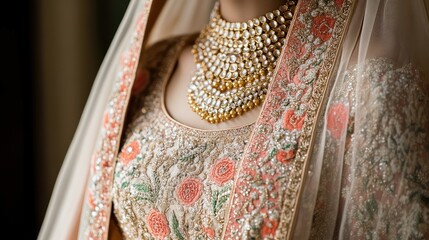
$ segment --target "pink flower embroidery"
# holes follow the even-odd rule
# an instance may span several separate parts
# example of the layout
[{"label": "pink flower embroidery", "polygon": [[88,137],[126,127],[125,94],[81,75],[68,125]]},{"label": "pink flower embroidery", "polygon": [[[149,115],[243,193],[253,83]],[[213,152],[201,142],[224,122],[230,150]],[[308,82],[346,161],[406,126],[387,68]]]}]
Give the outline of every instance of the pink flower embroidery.
[{"label": "pink flower embroidery", "polygon": [[278,221],[274,220],[270,220],[266,219],[263,224],[261,231],[261,236],[262,238],[267,237],[274,237],[275,232],[278,226]]},{"label": "pink flower embroidery", "polygon": [[191,205],[197,201],[200,197],[202,193],[202,184],[200,180],[196,178],[187,178],[179,184],[176,189],[176,194],[179,201],[184,205]]},{"label": "pink flower embroidery", "polygon": [[344,0],[335,0],[335,3],[338,8],[342,7],[342,6],[344,2]]},{"label": "pink flower embroidery", "polygon": [[131,160],[135,159],[138,154],[140,151],[140,145],[138,141],[136,140],[134,140],[134,141],[125,146],[122,150],[119,156],[120,161],[125,165],[127,165]]},{"label": "pink flower embroidery", "polygon": [[340,103],[336,103],[331,106],[328,111],[327,122],[327,128],[330,132],[332,137],[336,139],[338,139],[342,136],[346,129],[348,120],[348,110],[346,106],[344,104]]},{"label": "pink flower embroidery", "polygon": [[332,17],[326,14],[315,17],[313,21],[312,33],[317,37],[323,41],[325,41],[329,40],[332,36],[332,31],[335,24],[335,19]]},{"label": "pink flower embroidery", "polygon": [[291,131],[295,129],[297,130],[301,130],[302,129],[306,113],[301,116],[296,116],[294,110],[290,109],[286,111],[283,121],[283,127]]},{"label": "pink flower embroidery", "polygon": [[159,212],[155,210],[152,210],[146,218],[146,220],[148,227],[149,231],[153,237],[158,238],[165,238],[170,232],[166,218],[164,214]]},{"label": "pink flower embroidery", "polygon": [[286,150],[288,151],[283,150],[279,150],[276,155],[276,159],[280,162],[287,164],[288,163],[295,157],[295,152],[292,150]]},{"label": "pink flower embroidery", "polygon": [[233,161],[228,158],[225,158],[225,159],[217,161],[213,166],[210,173],[210,179],[219,185],[223,185],[226,182],[233,178],[235,171],[235,165]]},{"label": "pink flower embroidery", "polygon": [[204,227],[204,231],[206,234],[210,239],[214,239],[215,233],[214,229],[210,227],[206,227],[205,229]]}]

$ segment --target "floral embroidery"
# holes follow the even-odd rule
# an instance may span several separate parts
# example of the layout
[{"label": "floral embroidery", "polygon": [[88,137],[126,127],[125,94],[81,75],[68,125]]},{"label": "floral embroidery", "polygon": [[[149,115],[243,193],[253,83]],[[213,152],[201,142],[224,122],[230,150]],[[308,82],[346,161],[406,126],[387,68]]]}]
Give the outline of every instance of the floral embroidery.
[{"label": "floral embroidery", "polygon": [[[299,201],[303,181],[306,176],[306,171],[309,161],[314,132],[319,110],[322,108],[329,79],[329,73],[333,71],[338,48],[340,47],[342,36],[346,28],[348,17],[351,13],[352,0],[344,0],[340,8],[335,1],[301,1],[296,10],[292,28],[288,31],[289,37],[284,49],[266,100],[243,158],[235,183],[224,238],[229,239],[274,239],[289,239],[293,237],[292,227],[297,218],[297,205]],[[275,220],[279,225],[273,225],[272,236],[261,237],[264,226]],[[287,161],[290,166],[286,167],[283,162],[288,156],[294,158]],[[293,150],[293,152],[277,152]]]},{"label": "floral embroidery", "polygon": [[278,225],[278,221],[274,220],[268,220],[263,226],[261,230],[261,237],[274,237],[275,231],[277,229]]},{"label": "floral embroidery", "polygon": [[161,238],[165,238],[170,232],[167,221],[165,215],[155,210],[152,210],[146,218],[146,220],[149,230],[153,237]]},{"label": "floral embroidery", "polygon": [[[94,151],[100,154],[96,161],[95,171],[90,173],[88,184],[88,189],[97,205],[97,207],[92,209],[87,200],[82,213],[82,220],[80,225],[79,234],[85,238],[96,239],[107,239],[107,225],[109,221],[105,221],[110,215],[112,203],[111,201],[113,172],[118,151],[122,128],[122,123],[124,119],[126,108],[128,105],[132,84],[140,54],[149,8],[150,10],[151,0],[144,2],[141,12],[135,13],[139,15],[134,17],[136,27],[124,50],[122,57],[115,66],[115,63],[111,67],[119,70],[114,80],[114,87],[110,95],[108,105],[104,113],[109,113],[108,117],[104,116],[102,126],[97,144]],[[88,192],[85,198],[89,199]]]},{"label": "floral embroidery", "polygon": [[429,133],[426,127],[429,120],[429,103],[427,79],[418,70],[414,64],[397,65],[397,61],[383,58],[367,60],[365,65],[358,66],[358,70],[354,71],[354,77],[351,81],[359,79],[358,84],[360,94],[356,99],[354,104],[356,111],[363,110],[362,114],[357,114],[354,120],[360,128],[354,131],[353,142],[356,152],[349,161],[349,168],[353,169],[347,179],[354,179],[349,188],[348,197],[355,200],[354,204],[345,210],[346,225],[350,229],[349,236],[354,239],[427,239],[429,222],[429,209],[427,204],[429,184],[429,167],[428,163],[429,155]]},{"label": "floral embroidery", "polygon": [[325,15],[320,15],[314,18],[313,23],[312,32],[313,34],[324,42],[328,40],[332,37],[332,34],[333,28],[335,24],[335,19],[331,16],[324,14]]},{"label": "floral embroidery", "polygon": [[135,99],[131,114],[135,113],[131,119],[124,136],[123,152],[131,142],[138,141],[140,149],[136,157],[125,164],[119,156],[115,169],[113,193],[114,213],[123,232],[124,239],[154,239],[147,225],[146,216],[154,209],[163,213],[168,222],[170,233],[166,235],[164,239],[222,239],[222,235],[229,198],[231,194],[233,179],[238,162],[241,158],[251,132],[253,125],[230,130],[212,131],[204,131],[187,128],[171,120],[162,109],[162,90],[170,71],[174,68],[178,54],[182,51],[186,37],[167,40],[148,49],[142,63],[143,67],[149,71],[152,80],[144,94]]},{"label": "floral embroidery", "polygon": [[227,158],[216,162],[213,166],[210,173],[210,179],[219,185],[223,185],[226,182],[233,178],[235,170],[235,163],[231,160]]},{"label": "floral embroidery", "polygon": [[344,1],[345,0],[335,0],[335,3],[338,8],[339,8],[343,5]]},{"label": "floral embroidery", "polygon": [[178,199],[182,204],[187,205],[191,205],[197,201],[201,195],[202,191],[202,185],[200,180],[196,178],[187,178],[177,186],[176,193]]},{"label": "floral embroidery", "polygon": [[348,117],[348,110],[344,104],[340,103],[336,103],[331,106],[328,111],[327,116],[327,128],[330,132],[332,137],[339,140],[344,133],[347,127]]},{"label": "floral embroidery", "polygon": [[210,239],[214,239],[215,233],[214,229],[210,227],[206,227],[205,229],[204,227],[204,231]]},{"label": "floral embroidery", "polygon": [[[332,114],[331,126],[334,125],[334,130],[329,129],[330,135],[326,140],[318,192],[310,239],[318,239],[322,233],[328,232],[337,227],[340,231],[335,231],[332,238],[349,239],[427,239],[429,220],[429,210],[425,202],[428,195],[429,184],[427,159],[429,159],[429,141],[427,124],[429,120],[429,114],[422,114],[429,106],[429,100],[426,89],[422,87],[426,79],[422,78],[413,64],[398,66],[397,62],[383,58],[367,59],[365,64],[355,66],[345,72],[344,80],[337,82],[331,100],[332,104],[326,114]],[[341,182],[340,202],[351,201],[338,209],[338,202],[332,200],[332,185],[338,187],[337,182]],[[326,225],[326,219],[341,216],[341,226]],[[338,134],[335,125],[337,121],[343,130]],[[344,155],[339,155],[339,148],[345,148]],[[338,142],[337,136],[344,138]]]},{"label": "floral embroidery", "polygon": [[292,109],[290,109],[285,112],[284,120],[283,121],[283,125],[287,130],[291,131],[295,129],[297,130],[301,130],[305,119],[305,114],[301,116],[299,116],[295,115],[295,111]]},{"label": "floral embroidery", "polygon": [[295,157],[295,153],[294,150],[286,150],[288,151],[283,150],[279,150],[276,155],[276,159],[280,162],[287,164],[288,163]]},{"label": "floral embroidery", "polygon": [[124,147],[122,151],[119,155],[120,161],[124,164],[126,165],[127,164],[132,160],[136,158],[140,151],[140,145],[138,141],[136,140]]}]

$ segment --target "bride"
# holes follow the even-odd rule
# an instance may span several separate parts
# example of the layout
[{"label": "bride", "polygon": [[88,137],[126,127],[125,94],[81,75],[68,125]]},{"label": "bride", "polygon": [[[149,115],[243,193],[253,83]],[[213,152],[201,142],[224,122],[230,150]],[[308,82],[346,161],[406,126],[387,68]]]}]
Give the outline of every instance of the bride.
[{"label": "bride", "polygon": [[78,128],[59,175],[38,239],[391,239],[429,239],[429,44],[429,26],[426,1],[344,0],[270,0],[168,1],[132,0],[99,72]]}]

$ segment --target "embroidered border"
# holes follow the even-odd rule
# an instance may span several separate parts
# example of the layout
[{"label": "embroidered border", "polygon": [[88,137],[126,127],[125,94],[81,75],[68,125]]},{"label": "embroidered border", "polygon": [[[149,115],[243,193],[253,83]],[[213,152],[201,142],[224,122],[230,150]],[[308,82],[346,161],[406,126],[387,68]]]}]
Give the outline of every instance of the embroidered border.
[{"label": "embroidered border", "polygon": [[[307,174],[308,160],[314,147],[314,139],[315,127],[322,113],[320,112],[321,106],[326,96],[328,83],[336,61],[341,43],[349,22],[354,3],[353,0],[337,0],[335,6],[337,9],[337,14],[338,18],[335,21],[335,26],[333,30],[330,46],[324,57],[325,61],[321,66],[319,73],[318,80],[315,85],[312,97],[309,102],[309,111],[307,111],[307,118],[304,124],[304,130],[301,136],[302,140],[298,148],[294,176],[292,177],[297,180],[291,182],[291,186],[286,190],[286,196],[295,196],[297,200],[296,200],[294,205],[290,205],[287,203],[288,199],[285,200],[283,207],[284,213],[281,218],[280,230],[282,231],[282,235],[288,235],[287,239],[292,239],[295,225],[296,213],[296,209],[299,204],[303,183]],[[292,219],[287,218],[288,212],[292,213]]]},{"label": "embroidered border", "polygon": [[270,87],[262,112],[242,160],[235,182],[224,232],[224,239],[240,239],[244,238],[267,239],[277,239],[292,238],[295,217],[295,209],[298,203],[302,184],[304,180],[306,167],[312,140],[312,135],[317,119],[317,115],[325,93],[330,73],[333,68],[338,50],[347,21],[351,11],[352,0],[338,0],[334,1],[322,0],[300,0],[296,15],[291,27],[285,48],[275,75]]},{"label": "embroidered border", "polygon": [[84,210],[82,213],[80,231],[81,238],[90,239],[107,239],[112,203],[112,182],[116,158],[119,148],[120,139],[128,103],[130,96],[137,68],[145,30],[151,4],[152,0],[146,0],[143,8],[137,19],[136,28],[132,35],[128,46],[121,56],[119,64],[119,69],[112,93],[103,119],[103,125],[101,133],[101,140],[96,148],[95,153],[91,161],[91,169],[86,196],[84,204]]}]

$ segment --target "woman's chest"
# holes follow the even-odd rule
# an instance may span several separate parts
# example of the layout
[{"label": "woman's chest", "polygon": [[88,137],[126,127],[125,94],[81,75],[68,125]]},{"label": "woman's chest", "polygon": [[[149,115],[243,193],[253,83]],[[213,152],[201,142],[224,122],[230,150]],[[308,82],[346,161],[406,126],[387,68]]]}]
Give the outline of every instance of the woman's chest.
[{"label": "woman's chest", "polygon": [[118,157],[115,172],[113,194],[114,210],[120,226],[125,236],[131,239],[140,238],[151,238],[206,239],[221,236],[223,229],[224,217],[238,163],[242,155],[251,131],[251,126],[228,130],[216,131],[204,131],[188,128],[171,121],[160,112],[141,116],[133,123]]}]

